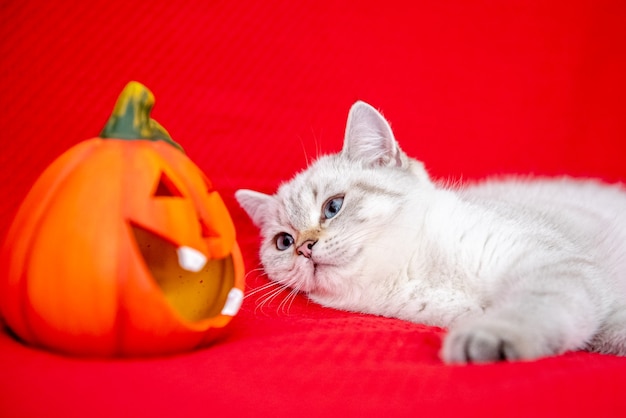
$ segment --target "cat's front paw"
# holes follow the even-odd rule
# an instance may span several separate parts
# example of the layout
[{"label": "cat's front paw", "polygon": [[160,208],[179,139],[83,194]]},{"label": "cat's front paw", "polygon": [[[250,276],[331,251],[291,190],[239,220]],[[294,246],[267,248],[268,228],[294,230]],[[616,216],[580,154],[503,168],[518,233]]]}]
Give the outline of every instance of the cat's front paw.
[{"label": "cat's front paw", "polygon": [[488,363],[502,361],[528,360],[539,356],[529,335],[524,335],[523,331],[514,324],[496,320],[490,320],[485,317],[480,320],[462,324],[451,329],[444,341],[441,353],[442,360],[449,364],[482,363]]}]

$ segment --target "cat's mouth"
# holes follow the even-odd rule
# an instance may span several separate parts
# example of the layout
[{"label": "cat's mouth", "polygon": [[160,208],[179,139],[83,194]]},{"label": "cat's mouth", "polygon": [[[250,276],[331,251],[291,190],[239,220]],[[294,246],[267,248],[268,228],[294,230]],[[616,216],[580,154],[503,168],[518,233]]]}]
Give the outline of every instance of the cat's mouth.
[{"label": "cat's mouth", "polygon": [[309,262],[312,268],[312,273],[314,281],[315,279],[319,269],[321,268],[319,267],[323,267],[323,264],[319,263],[319,261],[315,261],[312,257]]},{"label": "cat's mouth", "polygon": [[306,292],[308,294],[322,296],[327,296],[332,293],[325,279],[326,278],[325,271],[330,267],[332,267],[332,265],[315,261],[311,259],[309,262],[310,275],[307,281]]}]

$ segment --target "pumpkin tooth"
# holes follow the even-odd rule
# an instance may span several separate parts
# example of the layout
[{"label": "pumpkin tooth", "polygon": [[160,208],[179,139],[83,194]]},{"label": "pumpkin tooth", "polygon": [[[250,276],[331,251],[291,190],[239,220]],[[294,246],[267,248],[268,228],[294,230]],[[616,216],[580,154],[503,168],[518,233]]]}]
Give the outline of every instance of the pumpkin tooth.
[{"label": "pumpkin tooth", "polygon": [[199,272],[206,265],[207,259],[202,253],[192,248],[186,246],[182,246],[177,248],[178,261],[180,266],[184,269],[188,271],[195,272]]},{"label": "pumpkin tooth", "polygon": [[242,304],[244,296],[243,292],[237,288],[232,288],[228,294],[227,299],[221,312],[222,315],[233,316],[237,314]]}]

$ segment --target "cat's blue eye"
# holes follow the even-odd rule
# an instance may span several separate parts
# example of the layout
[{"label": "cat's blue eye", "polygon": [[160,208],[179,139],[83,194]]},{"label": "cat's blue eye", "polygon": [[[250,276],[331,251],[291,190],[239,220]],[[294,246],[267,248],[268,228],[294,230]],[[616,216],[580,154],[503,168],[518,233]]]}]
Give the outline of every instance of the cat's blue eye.
[{"label": "cat's blue eye", "polygon": [[323,213],[324,219],[330,219],[338,214],[343,204],[344,196],[336,196],[327,200],[323,207]]},{"label": "cat's blue eye", "polygon": [[285,251],[293,245],[294,241],[293,237],[289,234],[287,233],[279,233],[275,238],[275,240],[276,248],[281,251]]}]

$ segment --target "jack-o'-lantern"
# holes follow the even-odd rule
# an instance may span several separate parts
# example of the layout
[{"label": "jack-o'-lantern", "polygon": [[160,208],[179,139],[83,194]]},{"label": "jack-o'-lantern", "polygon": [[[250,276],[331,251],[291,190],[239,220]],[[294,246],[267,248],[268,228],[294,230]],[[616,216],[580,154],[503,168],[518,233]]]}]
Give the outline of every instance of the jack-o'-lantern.
[{"label": "jack-o'-lantern", "polygon": [[82,142],[65,152],[44,171],[25,198],[8,233],[0,258],[0,311],[7,325],[19,337],[28,343],[67,353],[83,355],[135,355],[168,353],[195,348],[209,341],[237,313],[243,297],[243,262],[235,237],[235,228],[224,203],[203,173],[150,115],[154,100],[152,93],[139,83],[130,82],[120,96],[114,111],[100,137]]}]

